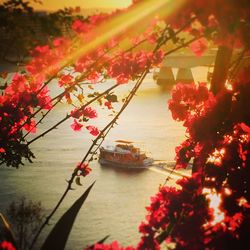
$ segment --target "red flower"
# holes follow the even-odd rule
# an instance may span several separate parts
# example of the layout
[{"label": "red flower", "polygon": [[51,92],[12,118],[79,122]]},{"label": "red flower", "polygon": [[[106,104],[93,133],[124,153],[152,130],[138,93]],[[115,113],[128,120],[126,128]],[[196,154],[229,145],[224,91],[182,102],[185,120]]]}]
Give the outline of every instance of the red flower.
[{"label": "red flower", "polygon": [[45,46],[39,46],[35,47],[35,48],[32,53],[33,56],[37,56],[47,54],[50,50],[49,46],[47,45],[43,45]]},{"label": "red flower", "polygon": [[211,93],[209,93],[209,91],[206,85],[206,83],[200,82],[197,89],[197,94],[195,95],[196,101],[196,102],[200,102],[205,101],[209,99],[211,95]]},{"label": "red flower", "polygon": [[158,242],[153,237],[147,236],[143,236],[137,247],[137,250],[154,250],[152,249],[156,250],[160,250],[160,246]]},{"label": "red flower", "polygon": [[154,55],[153,53],[152,63],[157,66],[158,65],[163,61],[164,57],[164,51],[162,50],[158,50]]},{"label": "red flower", "polygon": [[87,32],[90,28],[90,25],[86,23],[84,23],[80,20],[75,20],[72,25],[73,26],[71,26],[74,31],[78,33],[83,33]]},{"label": "red flower", "polygon": [[148,224],[147,224],[144,222],[142,222],[139,227],[139,232],[143,233],[144,234],[152,234],[153,232],[153,231],[152,227]]},{"label": "red flower", "polygon": [[173,119],[178,121],[182,121],[186,119],[188,114],[186,105],[180,104],[182,103],[174,102],[173,100],[169,100],[168,105],[169,105],[169,109],[172,111],[172,115]]},{"label": "red flower", "polygon": [[84,176],[84,177],[88,175],[92,170],[89,166],[88,164],[84,163],[78,163],[77,168],[81,173],[79,174],[83,176]]},{"label": "red flower", "polygon": [[112,109],[113,107],[112,108],[112,103],[108,101],[107,100],[104,104],[108,109]]},{"label": "red flower", "polygon": [[90,131],[90,134],[94,135],[92,136],[97,136],[100,132],[98,128],[95,127],[90,125],[90,126],[85,127]]},{"label": "red flower", "polygon": [[85,63],[80,60],[76,61],[76,62],[74,66],[75,73],[76,72],[81,72],[79,73],[84,72],[86,66]]},{"label": "red flower", "polygon": [[90,107],[86,107],[83,111],[83,115],[87,117],[93,119],[91,118],[96,118],[97,117],[97,113],[96,110],[95,110]]},{"label": "red flower", "polygon": [[243,220],[243,214],[241,212],[237,212],[239,213],[236,213],[232,216],[228,216],[225,218],[225,222],[228,222],[229,226],[228,229],[232,231],[235,231],[241,224]]},{"label": "red flower", "polygon": [[74,123],[72,125],[71,123],[71,128],[75,131],[81,131],[81,128],[84,126],[82,124],[78,123],[76,119],[74,119]]},{"label": "red flower", "polygon": [[100,73],[95,71],[92,71],[87,77],[87,79],[91,81],[91,83],[95,84],[96,83],[97,83],[100,77]]},{"label": "red flower", "polygon": [[4,148],[0,148],[0,153],[2,153],[6,152]]},{"label": "red flower", "polygon": [[24,125],[24,129],[29,132],[34,133],[36,132],[36,122],[33,120],[30,121]]},{"label": "red flower", "polygon": [[3,250],[16,250],[16,249],[11,242],[6,241],[2,241],[0,244],[0,249]]},{"label": "red flower", "polygon": [[70,112],[70,115],[74,118],[78,118],[76,119],[80,118],[81,114],[82,116],[82,110],[77,108],[76,108]]},{"label": "red flower", "polygon": [[59,38],[55,38],[53,41],[53,45],[56,47],[60,47],[59,46],[63,45],[69,41],[65,40],[67,39],[63,37],[57,37]]},{"label": "red flower", "polygon": [[70,85],[72,82],[73,78],[74,77],[69,74],[65,75],[64,73],[60,78],[58,84],[59,82],[59,86],[61,87],[65,85]]},{"label": "red flower", "polygon": [[39,94],[38,98],[39,96],[38,103],[39,101],[39,106],[44,109],[48,110],[52,109],[53,105],[52,107],[52,100],[50,96],[40,96]]},{"label": "red flower", "polygon": [[135,250],[135,248],[133,247],[124,247],[120,246],[118,242],[116,241],[111,242],[113,243],[107,244],[98,244],[98,243],[93,246],[94,247],[88,248],[86,249],[89,250],[87,249],[95,250]]},{"label": "red flower", "polygon": [[244,123],[240,123],[239,125],[244,132],[250,134],[250,127],[248,126]]},{"label": "red flower", "polygon": [[18,88],[15,90],[18,90],[18,92],[21,92],[25,90],[26,88],[26,79],[24,75],[21,75],[17,73],[13,76],[12,82],[12,86],[16,85],[15,86]]},{"label": "red flower", "polygon": [[208,47],[207,46],[207,42],[205,38],[200,38],[200,39],[193,42],[190,46],[190,48],[196,56],[202,56],[205,51],[206,51]]}]

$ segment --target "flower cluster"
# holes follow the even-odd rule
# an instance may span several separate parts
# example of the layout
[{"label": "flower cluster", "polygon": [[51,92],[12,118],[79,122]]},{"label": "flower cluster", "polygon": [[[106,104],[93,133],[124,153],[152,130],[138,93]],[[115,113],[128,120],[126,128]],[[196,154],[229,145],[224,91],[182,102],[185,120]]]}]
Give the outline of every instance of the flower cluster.
[{"label": "flower cluster", "polygon": [[[83,126],[84,125],[80,122],[86,122],[90,119],[96,118],[97,117],[97,113],[96,110],[90,107],[87,107],[83,108],[78,108],[80,109],[75,108],[75,109],[71,111],[71,117],[76,118],[79,120],[74,119],[74,121],[72,125],[71,123],[71,128],[75,131],[80,131]],[[92,136],[96,136],[99,134],[99,130],[95,127],[91,125],[87,126],[86,125],[86,129],[90,131],[90,134],[94,135]]]},{"label": "flower cluster", "polygon": [[35,77],[38,77],[43,79],[44,80],[58,73],[63,65],[62,65],[65,61],[65,57],[67,57],[71,52],[72,54],[72,42],[68,39],[64,37],[61,37],[54,39],[52,44],[51,46],[47,45],[42,46],[38,46],[33,50],[31,52],[32,59],[30,60],[26,66],[26,70]]},{"label": "flower cluster", "polygon": [[175,243],[175,249],[205,249],[205,238],[204,233],[201,229],[203,224],[211,219],[210,214],[205,197],[201,192],[198,179],[195,175],[191,178],[183,178],[176,183],[182,188],[168,187],[162,187],[156,195],[151,198],[151,203],[149,207],[147,207],[148,214],[146,218],[146,222],[142,222],[139,228],[139,230],[143,235],[136,249],[160,249],[160,243],[165,242],[166,244]]},{"label": "flower cluster", "polygon": [[10,83],[5,89],[3,93],[0,97],[0,131],[1,137],[0,142],[1,154],[1,158],[5,160],[7,165],[12,165],[16,167],[21,163],[21,158],[24,157],[30,160],[33,156],[28,147],[24,144],[23,133],[23,129],[34,133],[36,130],[36,124],[35,120],[31,118],[36,108],[48,110],[52,108],[50,95],[47,87],[40,89],[42,83],[26,76],[22,74],[17,73],[13,75]]},{"label": "flower cluster", "polygon": [[133,80],[137,78],[146,68],[152,66],[150,65],[155,65],[155,66],[159,65],[162,61],[164,57],[164,53],[161,49],[155,53],[142,51],[138,52],[132,53],[131,52],[125,53],[117,60],[117,59],[113,60],[110,64],[110,66],[107,71],[107,74],[112,78],[116,79],[118,84],[126,83],[130,80]]},{"label": "flower cluster", "polygon": [[[243,246],[247,241],[247,232],[249,229],[248,223],[250,218],[250,185],[248,177],[250,173],[250,116],[247,97],[250,93],[249,77],[246,69],[235,81],[232,90],[227,90],[226,88],[215,96],[203,84],[195,85],[177,85],[172,93],[172,98],[169,102],[169,107],[172,112],[173,118],[179,121],[183,121],[186,128],[188,139],[176,148],[176,167],[182,168],[186,168],[188,164],[192,164],[192,171],[198,175],[197,180],[201,188],[207,188],[216,194],[220,198],[218,207],[219,211],[220,219],[216,218],[215,207],[208,202],[208,197],[204,196],[208,213],[207,218],[199,225],[195,224],[195,218],[190,226],[191,231],[200,230],[197,234],[204,237],[198,241],[205,245],[197,249],[213,248],[214,249],[224,249],[228,247],[228,243],[230,240],[230,247]],[[179,244],[178,240],[174,240],[177,249]],[[170,219],[171,215],[167,210],[167,218]],[[195,212],[201,211],[200,208],[194,208]],[[185,245],[191,240],[185,238]],[[174,229],[172,229],[171,236],[174,236]],[[193,205],[191,201],[187,208]],[[169,204],[176,204],[174,200]],[[178,228],[178,223],[174,226]],[[184,249],[189,249],[186,245]],[[178,191],[176,195],[178,198]]]}]

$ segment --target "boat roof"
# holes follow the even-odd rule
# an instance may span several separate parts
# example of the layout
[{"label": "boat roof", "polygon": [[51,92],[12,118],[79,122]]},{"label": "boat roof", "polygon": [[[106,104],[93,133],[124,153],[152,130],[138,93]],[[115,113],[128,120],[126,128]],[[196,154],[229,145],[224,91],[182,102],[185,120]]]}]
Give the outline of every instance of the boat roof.
[{"label": "boat roof", "polygon": [[103,146],[102,149],[103,150],[107,152],[113,153],[124,154],[129,154],[132,152],[129,150],[124,149],[117,147],[109,146],[105,148]]}]

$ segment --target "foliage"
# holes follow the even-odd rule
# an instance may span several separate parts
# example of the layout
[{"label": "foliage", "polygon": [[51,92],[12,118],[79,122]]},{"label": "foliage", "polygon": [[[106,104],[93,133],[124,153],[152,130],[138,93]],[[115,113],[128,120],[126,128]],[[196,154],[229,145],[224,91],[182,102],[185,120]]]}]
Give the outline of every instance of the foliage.
[{"label": "foliage", "polygon": [[[189,179],[184,179],[178,182],[182,189],[163,187],[146,210],[150,211],[146,222],[140,226],[140,230],[146,239],[143,243],[148,242],[140,249],[150,249],[153,243],[163,235],[166,242],[175,242],[175,249],[234,249],[238,247],[243,248],[248,242],[247,236],[249,229],[246,222],[250,219],[249,192],[249,153],[250,146],[249,141],[250,135],[249,112],[241,112],[246,109],[247,102],[244,101],[249,94],[249,86],[242,78],[232,91],[225,90],[216,96],[212,95],[204,85],[177,85],[173,91],[169,106],[175,119],[182,121],[187,128],[188,139],[176,148],[176,168],[186,168],[189,161],[193,162],[193,176]],[[219,201],[216,208],[210,205],[210,200],[215,199],[216,195]]]},{"label": "foliage", "polygon": [[1,34],[0,43],[0,60],[16,64],[17,63],[22,63],[27,60],[26,57],[29,56],[29,51],[37,45],[46,44],[51,38],[60,36],[69,31],[69,28],[74,18],[77,18],[73,10],[68,9],[60,10],[50,13],[35,11],[30,5],[30,3],[22,0],[18,1],[14,0],[5,0],[0,6],[0,30]]},{"label": "foliage", "polygon": [[21,197],[19,201],[13,201],[9,206],[6,212],[6,214],[10,221],[13,230],[17,240],[17,248],[21,250],[29,249],[30,244],[30,240],[34,235],[41,223],[44,217],[44,210],[40,202],[35,203],[35,202],[29,200],[28,202],[25,197]]}]

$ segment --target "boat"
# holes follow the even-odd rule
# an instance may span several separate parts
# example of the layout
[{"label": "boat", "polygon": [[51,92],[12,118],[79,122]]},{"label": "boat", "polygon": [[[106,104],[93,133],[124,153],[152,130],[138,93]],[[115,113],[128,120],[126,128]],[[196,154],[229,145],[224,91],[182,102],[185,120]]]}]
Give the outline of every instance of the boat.
[{"label": "boat", "polygon": [[122,140],[117,140],[115,146],[111,145],[104,147],[100,147],[99,162],[101,165],[105,166],[109,166],[127,168],[147,168],[151,166],[154,161],[153,158],[147,156],[146,153],[141,151],[140,148],[134,146],[133,143],[134,142]]}]

